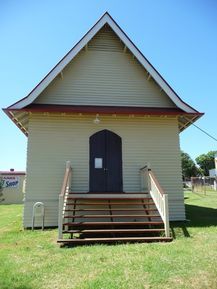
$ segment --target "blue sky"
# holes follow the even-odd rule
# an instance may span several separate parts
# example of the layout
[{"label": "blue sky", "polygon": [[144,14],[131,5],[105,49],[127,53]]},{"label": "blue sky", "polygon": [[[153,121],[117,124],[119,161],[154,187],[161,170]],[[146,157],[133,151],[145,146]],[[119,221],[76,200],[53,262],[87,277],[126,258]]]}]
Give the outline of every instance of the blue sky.
[{"label": "blue sky", "polygon": [[[100,17],[107,10],[126,33],[184,101],[205,114],[196,124],[217,138],[217,125],[216,121],[217,99],[217,0],[160,0],[156,1],[136,0],[129,1],[115,0],[105,1],[101,0],[95,1],[67,1],[43,0],[31,1],[1,0],[0,5],[0,28],[1,34],[0,57],[0,107],[4,108],[26,96],[30,91],[72,47]],[[18,170],[25,170],[26,162],[27,139],[1,110],[0,119],[1,140],[0,145],[0,170],[7,170],[12,167]],[[181,148],[194,158],[200,154],[213,150],[217,150],[217,143],[192,126],[180,134]]]}]

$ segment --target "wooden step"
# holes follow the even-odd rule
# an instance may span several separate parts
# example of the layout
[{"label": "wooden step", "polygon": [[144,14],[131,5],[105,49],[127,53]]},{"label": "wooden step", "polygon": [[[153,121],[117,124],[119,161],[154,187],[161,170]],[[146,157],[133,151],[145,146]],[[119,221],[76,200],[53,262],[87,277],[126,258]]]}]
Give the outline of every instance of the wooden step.
[{"label": "wooden step", "polygon": [[111,206],[116,205],[141,205],[139,206],[148,205],[155,205],[154,202],[143,202],[145,203],[125,202],[124,201],[122,202],[107,203],[103,202],[104,203],[100,202],[96,202],[92,203],[93,202],[88,202],[84,203],[86,202],[79,203],[75,202],[71,203],[66,203],[66,205],[70,206],[74,205],[78,206],[79,205],[92,205],[90,206],[95,205],[93,206],[98,205],[108,205],[106,206],[111,205]]},{"label": "wooden step", "polygon": [[108,225],[112,226],[121,225],[162,225],[163,223],[163,221],[154,221],[136,222],[113,222],[109,221],[111,222],[68,222],[63,224],[63,225],[68,226],[87,226],[104,225],[102,226]]},{"label": "wooden step", "polygon": [[150,233],[161,232],[165,232],[165,229],[157,228],[153,229],[98,229],[90,230],[92,229],[76,230],[64,230],[63,233],[67,233],[74,234],[79,233],[77,234],[90,233]]},{"label": "wooden step", "polygon": [[152,198],[150,197],[134,197],[128,198],[124,197],[126,198],[118,197],[93,197],[89,198],[87,197],[83,198],[70,196],[70,197],[65,198],[68,200],[109,200],[107,201],[114,200],[121,200],[125,201],[132,200],[152,200]]},{"label": "wooden step", "polygon": [[99,194],[101,195],[105,194],[108,195],[109,193],[109,196],[114,196],[119,194],[125,196],[136,194],[134,195],[139,194],[139,195],[144,194],[149,194],[149,192],[147,191],[145,192],[127,192],[129,193],[123,192],[88,192],[84,193],[78,192],[70,192],[67,194],[74,195],[85,195],[83,196],[88,197],[88,195],[94,194],[98,194],[97,195]]},{"label": "wooden step", "polygon": [[115,208],[101,209],[85,209],[87,208],[83,209],[83,208],[81,209],[66,209],[65,212],[80,212],[78,211],[82,212],[91,211],[95,212],[96,211],[104,212],[113,211],[111,212],[116,211],[127,211],[125,212],[132,211],[137,211],[135,212],[142,211],[140,212],[149,211],[157,211],[157,209],[155,208],[151,209],[147,208],[129,208],[131,209],[119,208],[119,209],[117,208],[113,209]]},{"label": "wooden step", "polygon": [[115,215],[111,214],[113,215],[80,215],[64,216],[64,218],[120,218],[118,217],[125,218],[129,217],[133,218],[131,217],[138,218],[154,218],[158,217],[158,218],[161,216],[157,215],[146,215],[148,214],[142,215],[128,215],[130,214],[126,215],[121,214],[119,215]]},{"label": "wooden step", "polygon": [[77,238],[71,239],[58,239],[57,243],[74,244],[81,244],[100,243],[115,243],[119,242],[123,243],[136,242],[157,242],[161,241],[167,242],[172,241],[172,238],[170,237],[116,237],[112,238],[87,238],[81,239]]}]

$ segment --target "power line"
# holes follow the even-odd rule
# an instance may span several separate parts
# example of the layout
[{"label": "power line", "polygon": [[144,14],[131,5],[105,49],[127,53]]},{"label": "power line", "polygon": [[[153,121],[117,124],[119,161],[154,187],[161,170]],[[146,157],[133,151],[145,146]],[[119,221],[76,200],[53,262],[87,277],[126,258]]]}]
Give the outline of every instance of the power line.
[{"label": "power line", "polygon": [[204,130],[199,127],[192,122],[191,122],[193,126],[194,126],[208,136],[217,142],[217,139]]},{"label": "power line", "polygon": [[208,136],[217,142],[217,138],[216,138],[210,134],[206,131],[202,129],[198,126],[194,124],[192,120],[188,119],[187,119],[184,117],[182,118],[188,121],[194,126]]}]

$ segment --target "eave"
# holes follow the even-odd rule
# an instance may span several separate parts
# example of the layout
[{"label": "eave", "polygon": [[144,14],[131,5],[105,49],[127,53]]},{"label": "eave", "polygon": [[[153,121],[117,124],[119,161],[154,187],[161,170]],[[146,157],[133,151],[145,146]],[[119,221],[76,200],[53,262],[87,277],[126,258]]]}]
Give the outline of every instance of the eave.
[{"label": "eave", "polygon": [[3,110],[7,115],[15,124],[27,137],[28,135],[28,129],[29,113],[22,110],[12,110],[5,108],[7,109],[3,109]]},{"label": "eave", "polygon": [[123,115],[136,116],[176,116],[178,119],[180,133],[182,131],[199,118],[204,114],[198,112],[192,113],[188,113],[178,108],[170,108],[148,107],[112,106],[97,106],[75,105],[61,105],[39,104],[31,104],[24,108],[20,109],[10,109],[8,108],[3,110],[26,136],[28,136],[28,122],[30,113],[46,113],[50,114],[55,113],[68,114],[91,115],[115,115],[119,116]]}]

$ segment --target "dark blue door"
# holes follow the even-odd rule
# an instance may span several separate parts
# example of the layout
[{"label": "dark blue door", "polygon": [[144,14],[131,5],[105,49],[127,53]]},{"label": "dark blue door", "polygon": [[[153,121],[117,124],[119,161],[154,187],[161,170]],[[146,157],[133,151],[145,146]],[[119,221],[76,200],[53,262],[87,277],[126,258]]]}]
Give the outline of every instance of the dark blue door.
[{"label": "dark blue door", "polygon": [[103,130],[96,133],[90,137],[90,192],[123,192],[122,177],[122,146],[121,137],[114,133],[108,130]]}]

